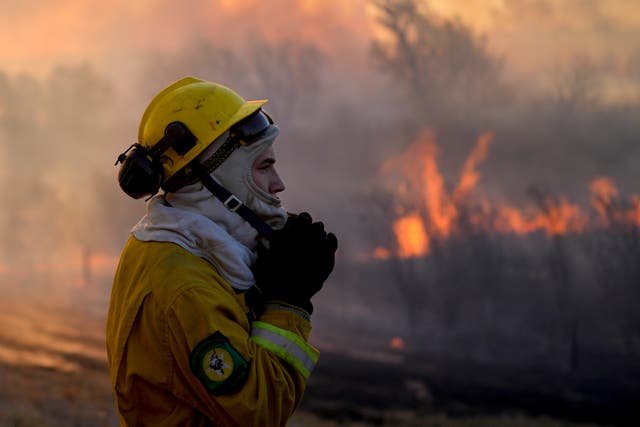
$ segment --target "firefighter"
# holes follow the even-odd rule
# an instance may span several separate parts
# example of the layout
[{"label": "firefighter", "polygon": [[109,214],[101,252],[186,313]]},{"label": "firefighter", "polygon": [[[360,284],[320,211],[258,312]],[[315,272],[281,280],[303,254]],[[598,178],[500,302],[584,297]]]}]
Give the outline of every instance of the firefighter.
[{"label": "firefighter", "polygon": [[150,102],[140,122],[138,142],[118,157],[120,187],[133,198],[147,197],[146,213],[134,227],[125,246],[114,279],[106,326],[106,337],[109,371],[121,426],[283,426],[301,400],[306,382],[318,359],[318,351],[308,343],[313,306],[311,300],[333,270],[337,239],[307,213],[287,215],[277,194],[285,188],[275,168],[273,144],[280,130],[262,109],[266,101],[246,101],[226,86],[187,76],[164,89]]}]

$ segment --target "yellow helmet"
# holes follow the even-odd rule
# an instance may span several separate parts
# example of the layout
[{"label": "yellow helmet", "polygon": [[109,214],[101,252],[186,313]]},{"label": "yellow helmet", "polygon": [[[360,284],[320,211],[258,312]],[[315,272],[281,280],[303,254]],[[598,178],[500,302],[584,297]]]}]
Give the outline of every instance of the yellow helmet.
[{"label": "yellow helmet", "polygon": [[139,128],[138,137],[139,144],[149,151],[165,136],[165,132],[169,125],[175,122],[183,123],[195,137],[194,146],[181,154],[173,146],[161,153],[160,161],[163,171],[163,183],[167,182],[176,173],[184,168],[219,137],[237,123],[257,112],[268,100],[246,101],[232,90],[222,85],[192,77],[185,77],[172,84],[156,95],[144,112]]}]

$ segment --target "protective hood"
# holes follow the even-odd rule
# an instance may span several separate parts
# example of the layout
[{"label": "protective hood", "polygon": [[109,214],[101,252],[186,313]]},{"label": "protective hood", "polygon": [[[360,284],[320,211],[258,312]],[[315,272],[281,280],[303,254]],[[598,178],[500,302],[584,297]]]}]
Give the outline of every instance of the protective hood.
[{"label": "protective hood", "polygon": [[[230,155],[218,168],[211,173],[212,177],[242,201],[261,218],[275,230],[283,227],[287,219],[286,212],[282,207],[281,200],[271,195],[257,186],[252,177],[252,167],[256,159],[266,150],[271,147],[279,133],[278,126],[271,125],[261,137],[250,144],[241,146],[235,150]],[[198,159],[202,163],[215,153],[229,135],[225,133],[202,153]]]}]

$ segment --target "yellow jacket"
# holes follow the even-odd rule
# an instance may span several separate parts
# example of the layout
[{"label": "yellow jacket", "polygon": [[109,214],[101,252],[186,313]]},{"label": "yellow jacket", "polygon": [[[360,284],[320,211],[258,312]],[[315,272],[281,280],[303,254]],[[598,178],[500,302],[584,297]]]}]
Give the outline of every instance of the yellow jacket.
[{"label": "yellow jacket", "polygon": [[143,242],[131,237],[125,246],[114,280],[106,327],[107,352],[111,381],[122,426],[283,426],[300,401],[310,372],[317,360],[318,352],[307,343],[311,326],[308,321],[284,305],[276,305],[264,311],[258,320],[250,320],[243,294],[237,294],[220,276],[212,265],[175,244],[164,242]]}]

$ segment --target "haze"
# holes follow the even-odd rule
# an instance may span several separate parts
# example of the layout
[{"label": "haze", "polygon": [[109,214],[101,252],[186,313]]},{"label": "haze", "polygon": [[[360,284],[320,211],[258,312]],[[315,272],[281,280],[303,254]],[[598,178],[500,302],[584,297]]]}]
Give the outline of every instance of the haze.
[{"label": "haze", "polygon": [[[634,0],[297,0],[125,1],[33,0],[0,4],[0,291],[17,327],[0,338],[0,363],[39,363],[23,356],[41,338],[42,330],[27,338],[30,322],[21,306],[37,299],[92,311],[91,348],[102,351],[100,320],[104,316],[118,256],[131,227],[144,213],[144,201],[130,199],[117,187],[115,158],[136,140],[139,118],[154,93],[182,76],[193,75],[228,85],[248,99],[270,99],[265,108],[282,129],[276,145],[277,167],[288,188],[281,197],[291,212],[309,211],[340,238],[336,270],[314,303],[314,338],[322,349],[358,348],[364,355],[402,351],[417,355],[460,356],[496,366],[546,366],[556,382],[555,369],[573,374],[591,365],[601,374],[603,396],[626,381],[640,354],[639,288],[640,158],[640,2]],[[14,352],[18,340],[23,339],[22,353]]]}]

